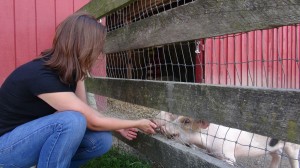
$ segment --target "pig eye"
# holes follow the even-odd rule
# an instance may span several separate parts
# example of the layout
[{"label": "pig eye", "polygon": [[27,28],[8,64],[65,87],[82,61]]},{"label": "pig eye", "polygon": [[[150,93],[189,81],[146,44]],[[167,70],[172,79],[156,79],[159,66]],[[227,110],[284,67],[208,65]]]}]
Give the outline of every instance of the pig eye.
[{"label": "pig eye", "polygon": [[186,118],[183,122],[184,124],[188,124],[191,123],[190,119]]}]

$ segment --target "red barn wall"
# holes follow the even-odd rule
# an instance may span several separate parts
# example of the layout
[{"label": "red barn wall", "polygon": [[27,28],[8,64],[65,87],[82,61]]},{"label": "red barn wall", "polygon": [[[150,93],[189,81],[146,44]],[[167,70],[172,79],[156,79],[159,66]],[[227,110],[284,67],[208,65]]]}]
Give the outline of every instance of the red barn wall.
[{"label": "red barn wall", "polygon": [[[253,86],[258,87],[281,88],[300,89],[300,66],[299,62],[300,50],[300,24],[297,25],[285,26],[273,29],[263,30],[258,30],[244,33],[240,33],[232,35],[228,35],[205,39],[204,50],[204,72],[201,73],[204,75],[204,83],[211,84],[231,85],[240,86]],[[201,71],[200,66],[195,69]],[[197,76],[199,76],[200,71]]]},{"label": "red barn wall", "polygon": [[65,18],[89,2],[89,0],[1,0],[0,9],[0,83],[0,87],[8,75],[17,67],[38,56],[41,51],[50,47],[52,42],[56,26]]}]

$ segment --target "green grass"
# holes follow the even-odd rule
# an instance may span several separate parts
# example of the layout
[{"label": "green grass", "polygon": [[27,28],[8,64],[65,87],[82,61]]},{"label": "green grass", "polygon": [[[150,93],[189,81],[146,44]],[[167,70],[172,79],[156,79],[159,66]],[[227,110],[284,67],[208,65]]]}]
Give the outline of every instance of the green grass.
[{"label": "green grass", "polygon": [[113,147],[110,151],[101,157],[90,161],[85,165],[80,168],[151,168],[151,165],[147,162],[139,159],[135,156],[131,154],[129,154],[123,151],[116,147]]}]

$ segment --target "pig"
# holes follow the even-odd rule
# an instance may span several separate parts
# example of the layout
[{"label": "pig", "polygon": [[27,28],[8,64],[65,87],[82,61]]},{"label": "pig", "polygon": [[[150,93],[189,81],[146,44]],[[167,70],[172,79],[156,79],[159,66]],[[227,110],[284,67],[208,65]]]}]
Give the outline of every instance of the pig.
[{"label": "pig", "polygon": [[177,117],[177,115],[164,111],[160,111],[159,115],[158,113],[153,119],[150,120],[153,122],[157,125],[156,130],[158,132],[159,132],[169,138],[172,138],[173,135],[172,134],[171,135],[172,131],[166,129],[171,128],[169,127],[167,128],[166,125],[170,123],[176,119]]},{"label": "pig", "polygon": [[300,146],[297,144],[287,142],[248,132],[237,129],[215,124],[213,123],[208,123],[207,121],[195,119],[188,117],[183,116],[179,116],[170,123],[165,124],[165,130],[169,135],[175,139],[188,145],[194,145],[200,148],[207,150],[211,154],[216,157],[227,162],[232,165],[234,165],[236,161],[236,158],[244,156],[256,157],[265,155],[266,153],[270,154],[272,159],[270,166],[271,168],[275,168],[279,167],[281,159],[282,151],[283,151],[287,154],[290,164],[292,168],[299,168],[298,157]]}]

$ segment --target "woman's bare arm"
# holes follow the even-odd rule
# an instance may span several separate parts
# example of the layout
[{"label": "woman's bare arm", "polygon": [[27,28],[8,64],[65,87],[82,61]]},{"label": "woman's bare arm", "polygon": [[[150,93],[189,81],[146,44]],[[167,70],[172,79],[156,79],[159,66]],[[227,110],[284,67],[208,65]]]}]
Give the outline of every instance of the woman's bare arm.
[{"label": "woman's bare arm", "polygon": [[46,102],[51,106],[57,110],[60,111],[65,111],[70,110],[77,111],[81,113],[86,117],[89,129],[94,130],[100,131],[105,130],[116,130],[128,128],[138,128],[147,133],[155,133],[154,128],[157,126],[149,120],[145,119],[137,120],[125,120],[114,118],[106,117],[102,115],[98,112],[96,111],[84,102],[73,93],[71,92],[58,92],[56,93],[47,93],[38,95],[39,99],[40,98]]},{"label": "woman's bare arm", "polygon": [[[86,92],[85,88],[84,81],[81,80],[77,82],[76,92],[75,93],[77,96],[79,98],[84,102],[87,104],[88,104]],[[137,132],[136,134],[137,130],[134,128],[130,128],[126,129],[122,129],[114,130],[119,133],[126,138],[130,140],[131,140],[137,137]]]},{"label": "woman's bare arm", "polygon": [[84,82],[85,81],[81,80],[77,82],[77,85],[75,93],[77,96],[79,98],[84,102],[87,104],[88,104],[86,93]]}]

